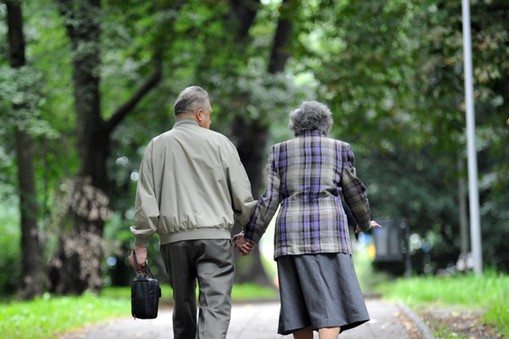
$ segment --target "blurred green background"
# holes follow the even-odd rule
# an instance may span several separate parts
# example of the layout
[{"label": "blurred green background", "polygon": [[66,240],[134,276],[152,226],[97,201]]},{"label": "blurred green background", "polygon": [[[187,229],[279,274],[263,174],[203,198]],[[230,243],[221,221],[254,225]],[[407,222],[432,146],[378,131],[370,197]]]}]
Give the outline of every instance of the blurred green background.
[{"label": "blurred green background", "polygon": [[[268,145],[293,137],[288,130],[288,113],[304,100],[316,99],[329,105],[335,117],[330,136],[350,143],[355,151],[358,175],[366,183],[374,219],[406,227],[352,238],[357,255],[365,265],[357,264],[358,271],[371,271],[372,277],[360,280],[366,290],[399,277],[456,276],[470,271],[469,253],[470,247],[467,179],[461,2],[433,0],[408,1],[288,0],[202,0],[176,1],[93,0],[73,1],[57,0],[0,2],[0,172],[0,249],[0,293],[6,300],[39,298],[43,295],[80,295],[117,286],[126,287],[134,275],[126,260],[133,243],[129,228],[133,221],[133,207],[140,160],[148,140],[173,126],[172,105],[180,90],[195,83],[209,91],[214,111],[212,128],[228,136],[235,143],[251,181],[255,198],[263,191],[263,173]],[[471,2],[472,43],[483,264],[486,270],[504,276],[509,269],[509,254],[505,249],[509,231],[509,47],[509,4],[500,0]],[[269,288],[274,284],[270,231],[252,257],[238,258],[236,284],[251,283]],[[150,247],[150,259],[161,282],[166,280],[155,236]]]}]

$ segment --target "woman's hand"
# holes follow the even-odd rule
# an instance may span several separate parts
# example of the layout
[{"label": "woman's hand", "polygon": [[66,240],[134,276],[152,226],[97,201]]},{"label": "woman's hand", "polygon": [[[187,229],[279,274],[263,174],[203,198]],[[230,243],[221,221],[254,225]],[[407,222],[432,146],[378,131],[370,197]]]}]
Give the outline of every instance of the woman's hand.
[{"label": "woman's hand", "polygon": [[232,239],[234,248],[238,248],[241,254],[241,255],[246,256],[244,255],[249,255],[254,248],[255,244],[245,238],[243,232],[240,233],[235,235]]},{"label": "woman's hand", "polygon": [[[374,220],[371,220],[370,223],[370,228],[368,230],[372,229],[373,228],[381,228],[383,227]],[[360,233],[362,230],[357,224],[355,231],[356,234]]]}]

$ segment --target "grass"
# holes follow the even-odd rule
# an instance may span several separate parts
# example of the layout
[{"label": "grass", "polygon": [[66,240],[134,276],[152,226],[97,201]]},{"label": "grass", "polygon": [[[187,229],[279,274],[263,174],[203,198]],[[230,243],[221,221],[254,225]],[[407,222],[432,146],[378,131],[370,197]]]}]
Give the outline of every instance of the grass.
[{"label": "grass", "polygon": [[442,305],[449,305],[484,310],[483,320],[486,324],[493,325],[499,333],[509,338],[509,276],[500,274],[492,271],[488,271],[479,276],[472,274],[447,276],[443,277],[418,277],[402,279],[379,285],[377,290],[389,299],[402,301],[412,307],[417,308],[421,306],[434,305],[438,307]]},{"label": "grass", "polygon": [[[65,332],[79,328],[89,324],[102,322],[114,318],[131,316],[130,293],[130,287],[122,287],[118,288],[107,288],[102,291],[100,296],[89,294],[73,297],[57,297],[46,294],[32,301],[9,301],[0,303],[0,332],[3,338],[9,339],[20,338],[28,339],[37,338],[53,338]],[[277,300],[277,291],[272,288],[263,287],[252,284],[234,285],[232,296],[234,302],[265,299]],[[162,291],[161,308],[169,304],[171,300],[171,287],[162,284]]]},{"label": "grass", "polygon": [[[494,326],[497,331],[505,337],[509,337],[509,276],[488,270],[483,274],[479,276],[472,274],[462,274],[441,277],[432,276],[393,279],[389,275],[374,271],[372,267],[372,258],[369,254],[369,246],[357,245],[353,258],[359,282],[364,293],[372,293],[381,294],[384,298],[396,301],[401,301],[415,309],[426,307],[454,306],[459,308],[480,310],[483,314],[483,321],[487,324]],[[434,333],[438,338],[455,337],[447,334],[448,330],[444,328],[441,333]]]},{"label": "grass", "polygon": [[[232,291],[232,298],[233,302],[240,302],[258,300],[278,300],[278,293],[276,289],[257,285],[255,284],[247,284],[235,284]],[[101,293],[101,298],[124,299],[130,301],[130,294],[131,292],[130,287],[116,287],[114,288],[105,288]],[[172,295],[172,289],[166,284],[161,284],[162,296],[161,301],[163,304],[167,304],[171,303]]]},{"label": "grass", "polygon": [[126,299],[104,298],[99,298],[90,294],[79,297],[52,297],[46,293],[42,298],[26,302],[15,302],[3,303],[0,307],[0,332],[3,338],[45,338],[54,337],[56,333],[60,333],[74,328],[78,328],[84,325],[100,321],[104,321],[104,319],[118,317],[126,315],[126,310],[130,310],[130,300]]},{"label": "grass", "polygon": [[233,286],[232,294],[232,298],[234,302],[238,302],[258,300],[279,300],[279,296],[278,292],[275,288],[265,287],[253,284],[242,284]]}]

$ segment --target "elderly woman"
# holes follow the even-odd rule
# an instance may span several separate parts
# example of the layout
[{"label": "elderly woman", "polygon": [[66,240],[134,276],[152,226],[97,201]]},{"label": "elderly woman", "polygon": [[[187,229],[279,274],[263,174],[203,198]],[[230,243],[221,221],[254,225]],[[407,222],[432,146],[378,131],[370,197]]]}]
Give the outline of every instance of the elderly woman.
[{"label": "elderly woman", "polygon": [[295,138],[272,146],[266,169],[266,188],[243,234],[234,237],[235,244],[245,256],[258,243],[280,204],[281,207],[275,223],[274,257],[277,263],[281,305],[278,333],[285,335],[292,333],[295,338],[313,338],[313,330],[317,330],[320,338],[337,338],[340,331],[345,331],[368,321],[369,317],[354,268],[347,218],[341,196],[350,209],[357,225],[356,232],[368,230],[372,227],[381,227],[370,218],[370,209],[365,186],[356,175],[353,153],[350,144],[326,137],[332,125],[332,113],[324,104],[309,100],[290,113],[289,129],[295,133]]}]

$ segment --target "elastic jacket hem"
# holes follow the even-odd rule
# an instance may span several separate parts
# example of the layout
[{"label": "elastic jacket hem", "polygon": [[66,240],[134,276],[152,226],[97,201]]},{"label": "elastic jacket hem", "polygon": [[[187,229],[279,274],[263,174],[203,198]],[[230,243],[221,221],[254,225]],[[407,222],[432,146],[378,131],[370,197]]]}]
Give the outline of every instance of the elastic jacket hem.
[{"label": "elastic jacket hem", "polygon": [[202,239],[230,239],[231,237],[230,231],[222,229],[205,229],[201,228],[197,229],[175,233],[171,233],[159,234],[160,242],[161,245],[172,243],[180,241]]}]

